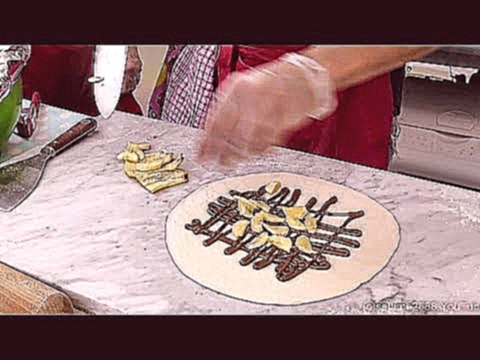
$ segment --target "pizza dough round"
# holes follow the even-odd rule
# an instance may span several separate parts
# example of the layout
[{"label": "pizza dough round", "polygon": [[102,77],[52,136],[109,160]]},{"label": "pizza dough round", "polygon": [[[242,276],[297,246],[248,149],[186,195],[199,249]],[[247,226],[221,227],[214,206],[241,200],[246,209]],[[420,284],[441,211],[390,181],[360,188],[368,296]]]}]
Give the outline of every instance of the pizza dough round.
[{"label": "pizza dough round", "polygon": [[[298,305],[323,300],[342,295],[354,290],[371,279],[386,266],[398,246],[400,237],[399,227],[393,215],[372,199],[352,189],[319,179],[287,173],[270,173],[268,174],[257,174],[227,179],[209,184],[195,191],[180,202],[168,216],[166,232],[167,247],[175,264],[184,275],[205,287],[231,297],[261,304],[288,305]],[[335,195],[339,201],[328,209],[333,212],[345,212],[363,210],[366,215],[352,221],[347,227],[359,229],[364,233],[360,238],[356,238],[361,244],[359,248],[350,248],[350,257],[326,256],[331,265],[330,270],[317,270],[309,269],[291,280],[284,282],[277,280],[273,264],[261,270],[254,270],[251,264],[243,267],[238,261],[248,253],[240,250],[232,255],[224,255],[224,249],[229,246],[219,240],[210,246],[204,246],[205,235],[196,235],[184,227],[197,218],[203,222],[210,218],[207,212],[207,205],[222,195],[229,198],[229,190],[241,191],[256,190],[274,180],[280,181],[282,185],[293,189],[298,188],[303,192],[296,205],[304,205],[314,195],[318,201],[314,208],[318,209],[326,200]]]}]

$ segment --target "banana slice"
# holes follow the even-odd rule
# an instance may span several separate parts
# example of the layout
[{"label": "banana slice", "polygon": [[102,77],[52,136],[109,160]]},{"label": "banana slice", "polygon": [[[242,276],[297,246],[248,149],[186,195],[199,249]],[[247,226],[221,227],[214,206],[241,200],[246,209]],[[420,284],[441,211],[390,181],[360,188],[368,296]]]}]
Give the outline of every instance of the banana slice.
[{"label": "banana slice", "polygon": [[252,230],[258,233],[261,233],[263,230],[263,218],[262,213],[258,213],[252,218],[251,222],[251,226]]},{"label": "banana slice", "polygon": [[232,225],[232,235],[237,239],[243,236],[244,235],[248,225],[249,225],[249,221],[247,220],[241,220]]},{"label": "banana slice", "polygon": [[310,241],[309,238],[303,235],[296,239],[296,243],[295,244],[298,248],[300,250],[305,253],[310,254],[311,254],[315,253],[313,249]]},{"label": "banana slice", "polygon": [[269,212],[270,208],[267,204],[261,201],[250,200],[256,207],[266,212]]},{"label": "banana slice", "polygon": [[246,244],[247,248],[252,249],[260,247],[264,245],[268,242],[269,238],[268,233],[266,232],[264,232],[262,233],[250,243]]},{"label": "banana slice", "polygon": [[182,153],[175,159],[173,153],[166,153],[163,151],[148,153],[143,152],[151,149],[150,144],[146,142],[142,142],[136,143],[132,142],[128,142],[127,149],[117,156],[118,160],[124,161],[124,171],[127,176],[131,178],[135,178],[145,188],[152,193],[162,189],[188,182],[188,173],[178,167],[184,162],[184,157]]},{"label": "banana slice", "polygon": [[288,225],[292,228],[296,230],[306,230],[306,228],[304,224],[299,220],[295,218],[287,216],[286,220]]},{"label": "banana slice", "polygon": [[310,214],[308,214],[305,218],[304,223],[306,228],[309,233],[315,233],[317,230],[317,220]]},{"label": "banana slice", "polygon": [[286,220],[285,219],[280,217],[273,214],[267,213],[269,212],[262,211],[261,213],[263,217],[264,220],[269,222],[276,223],[282,223]]},{"label": "banana slice", "polygon": [[124,171],[127,176],[131,178],[136,178],[136,174],[135,167],[136,169],[136,164],[132,162],[125,161],[124,164]]},{"label": "banana slice", "polygon": [[[147,172],[143,172],[135,171],[135,177],[140,181],[144,180],[148,178],[157,178],[162,179],[165,177],[166,171],[162,168],[160,169],[154,170]],[[167,171],[169,172],[171,173],[174,171],[172,170],[171,171]],[[180,170],[182,169],[177,169]],[[169,176],[171,175],[166,175]]]},{"label": "banana slice", "polygon": [[139,175],[140,180],[143,185],[149,185],[158,182],[166,182],[171,180],[176,179],[182,178],[183,179],[188,177],[188,175],[184,170],[180,169],[175,169],[177,170],[167,171],[156,171],[151,173],[144,177],[140,176]]},{"label": "banana slice", "polygon": [[149,192],[153,194],[160,190],[168,188],[185,183],[188,180],[184,179],[174,179],[176,180],[171,180],[167,182],[158,182],[145,186],[145,187]]},{"label": "banana slice", "polygon": [[308,213],[308,211],[305,206],[296,206],[292,207],[282,207],[282,209],[286,216],[289,217],[300,220],[304,218]]},{"label": "banana slice", "polygon": [[272,195],[278,192],[280,189],[282,185],[281,184],[279,181],[273,181],[268,184],[267,184],[265,189],[268,194]]},{"label": "banana slice", "polygon": [[286,252],[290,252],[292,245],[292,244],[291,240],[283,236],[280,236],[274,235],[269,237],[268,238],[268,242],[270,243],[279,249],[280,249]]},{"label": "banana slice", "polygon": [[137,164],[136,170],[140,172],[146,172],[160,169],[165,165],[171,162],[174,158],[173,153],[165,153],[161,154],[161,152],[159,155],[155,155],[155,160],[153,160],[153,157],[149,157],[146,154],[145,161],[138,163]]},{"label": "banana slice", "polygon": [[183,154],[180,154],[176,159],[171,162],[167,164],[162,166],[161,170],[174,170],[178,168],[184,161],[184,157]]},{"label": "banana slice", "polygon": [[139,159],[139,161],[143,161],[145,159],[145,155],[143,151],[141,150],[137,150],[133,153],[137,154],[137,155]]},{"label": "banana slice", "polygon": [[180,169],[169,171],[164,171],[158,172],[153,175],[143,178],[136,177],[137,179],[146,189],[152,193],[154,193],[159,190],[163,189],[184,183],[188,182],[188,173]]},{"label": "banana slice", "polygon": [[266,230],[273,235],[285,236],[288,234],[289,230],[290,229],[286,226],[275,226],[266,224],[262,224],[265,229]]},{"label": "banana slice", "polygon": [[128,151],[135,152],[138,150],[142,150],[142,151],[146,150],[150,150],[151,147],[149,143],[145,142],[140,143],[128,142],[127,149]]},{"label": "banana slice", "polygon": [[253,217],[253,214],[256,208],[255,204],[254,204],[250,201],[249,200],[239,196],[234,196],[234,199],[238,202],[238,206],[240,214],[246,217],[251,218]]},{"label": "banana slice", "polygon": [[163,151],[159,151],[161,152],[147,153],[145,157],[145,161],[149,162],[152,161],[157,161],[163,159],[167,154]]},{"label": "banana slice", "polygon": [[139,159],[138,155],[134,152],[124,151],[117,156],[117,159],[121,161],[126,161],[136,163],[140,160]]},{"label": "banana slice", "polygon": [[137,163],[137,165],[136,170],[140,172],[148,172],[157,170],[161,169],[163,165],[163,161],[153,161],[149,162]]},{"label": "banana slice", "polygon": [[[268,213],[264,211],[261,211],[254,216],[253,217],[251,223],[252,230],[256,232],[262,232],[264,226],[269,226],[265,224],[263,224],[263,221],[267,221],[275,223],[283,223],[284,219],[272,214]],[[278,225],[277,228],[279,228]],[[288,227],[287,230],[288,232]]]}]

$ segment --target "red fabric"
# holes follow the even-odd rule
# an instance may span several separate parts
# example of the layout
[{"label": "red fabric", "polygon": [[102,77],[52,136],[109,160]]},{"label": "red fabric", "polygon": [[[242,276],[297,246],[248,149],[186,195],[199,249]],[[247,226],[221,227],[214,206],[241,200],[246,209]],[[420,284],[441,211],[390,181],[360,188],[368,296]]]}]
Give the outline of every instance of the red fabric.
[{"label": "red fabric", "polygon": [[[389,74],[385,74],[370,81],[338,93],[338,107],[335,113],[327,119],[320,121],[308,119],[308,124],[293,134],[285,145],[290,148],[369,166],[386,169],[388,165],[393,109],[393,98]],[[243,71],[247,69],[275,59],[287,52],[298,51],[306,46],[240,46],[236,70]],[[230,69],[231,47],[222,48],[218,63],[219,82],[224,81]]]},{"label": "red fabric", "polygon": [[[22,76],[24,87],[24,97],[29,100],[35,91],[39,92],[43,103],[92,116],[100,115],[95,104],[92,85],[86,81],[93,74],[93,66],[94,46],[56,45],[33,45],[31,57],[22,72]],[[142,115],[142,110],[131,93],[121,95],[117,110]]]}]

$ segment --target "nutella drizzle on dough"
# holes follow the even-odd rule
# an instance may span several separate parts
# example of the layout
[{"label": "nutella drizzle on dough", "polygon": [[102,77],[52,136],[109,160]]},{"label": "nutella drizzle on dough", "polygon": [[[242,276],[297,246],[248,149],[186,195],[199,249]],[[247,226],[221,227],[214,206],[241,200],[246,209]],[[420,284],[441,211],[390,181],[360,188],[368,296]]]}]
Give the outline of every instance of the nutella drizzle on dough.
[{"label": "nutella drizzle on dough", "polygon": [[[240,261],[241,266],[253,265],[254,270],[261,270],[275,263],[276,278],[284,283],[296,277],[308,269],[317,270],[329,270],[331,265],[325,256],[350,257],[350,250],[344,247],[336,247],[340,245],[352,248],[360,248],[359,241],[347,237],[362,237],[362,231],[358,229],[348,229],[347,225],[354,220],[364,216],[364,211],[359,211],[340,213],[331,212],[327,210],[339,200],[334,195],[324,203],[319,210],[312,210],[317,203],[316,197],[310,198],[305,207],[310,215],[316,219],[317,231],[313,233],[288,227],[288,234],[284,236],[292,240],[292,246],[289,253],[274,246],[266,245],[251,249],[246,246],[256,239],[260,234],[253,231],[249,224],[242,236],[237,239],[229,237],[232,231],[232,225],[240,220],[249,220],[239,212],[237,201],[220,195],[216,202],[209,202],[207,212],[211,217],[202,224],[199,219],[194,219],[191,224],[186,224],[185,228],[197,235],[201,234],[209,237],[203,241],[204,246],[209,246],[218,241],[228,244],[224,251],[224,255],[231,255],[238,251],[242,251],[248,253]],[[262,201],[270,207],[269,213],[284,218],[285,216],[282,207],[294,207],[301,195],[301,190],[295,188],[292,193],[289,188],[285,187],[269,198],[264,185],[256,191],[239,192],[234,190],[229,191],[229,195],[242,197],[248,200]],[[303,235],[310,238],[313,252],[309,253],[302,252],[295,244],[296,239]],[[335,226],[323,222],[325,217],[347,217],[341,226]],[[215,230],[210,229],[219,224],[221,225]],[[282,226],[288,226],[285,222]],[[290,193],[290,198],[286,200]]]}]

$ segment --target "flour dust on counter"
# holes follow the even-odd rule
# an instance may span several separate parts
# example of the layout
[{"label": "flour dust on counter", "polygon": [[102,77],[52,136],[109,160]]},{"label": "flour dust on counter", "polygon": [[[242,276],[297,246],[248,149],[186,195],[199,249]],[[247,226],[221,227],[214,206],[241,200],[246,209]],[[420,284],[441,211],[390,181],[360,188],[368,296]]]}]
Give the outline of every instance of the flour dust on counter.
[{"label": "flour dust on counter", "polygon": [[397,249],[400,238],[399,227],[393,215],[375,201],[352,189],[331,182],[290,173],[256,174],[231,178],[208,184],[190,194],[175,207],[167,219],[166,236],[168,251],[177,268],[187,277],[205,287],[233,298],[255,303],[275,305],[299,305],[333,298],[349,293],[371,279],[386,266]]}]

